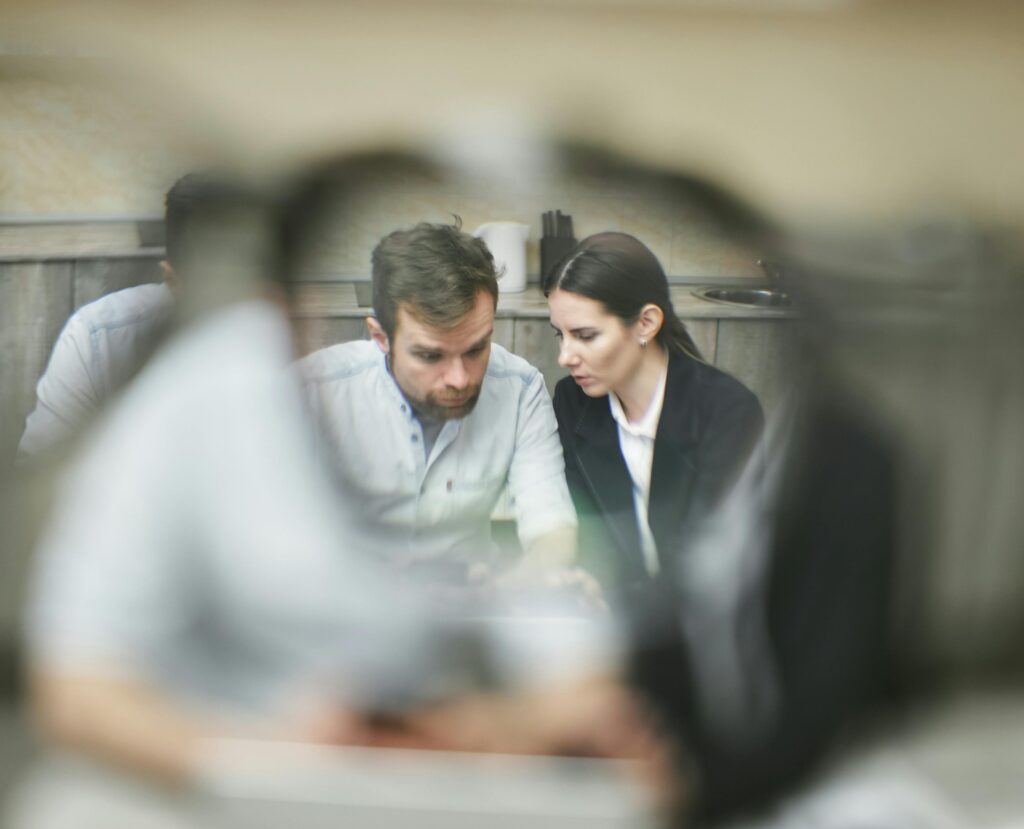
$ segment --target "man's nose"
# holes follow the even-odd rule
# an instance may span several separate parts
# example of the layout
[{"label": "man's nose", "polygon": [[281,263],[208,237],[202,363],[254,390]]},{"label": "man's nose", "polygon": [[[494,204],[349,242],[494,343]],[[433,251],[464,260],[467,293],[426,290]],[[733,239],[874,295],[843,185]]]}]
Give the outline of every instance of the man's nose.
[{"label": "man's nose", "polygon": [[460,390],[466,388],[469,384],[469,376],[461,358],[457,358],[448,365],[445,375],[445,383],[448,387]]}]

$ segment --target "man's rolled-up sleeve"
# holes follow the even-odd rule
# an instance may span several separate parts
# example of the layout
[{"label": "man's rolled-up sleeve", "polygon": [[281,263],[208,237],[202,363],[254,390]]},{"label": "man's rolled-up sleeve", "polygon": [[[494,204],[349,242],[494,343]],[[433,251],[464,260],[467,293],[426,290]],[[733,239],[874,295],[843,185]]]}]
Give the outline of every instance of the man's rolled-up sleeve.
[{"label": "man's rolled-up sleeve", "polygon": [[36,406],[27,418],[26,426],[18,447],[19,457],[26,458],[57,443],[70,435],[94,413],[100,403],[100,394],[95,385],[93,375],[93,355],[89,331],[77,317],[72,317],[57,339],[47,366],[37,385],[36,392]]}]

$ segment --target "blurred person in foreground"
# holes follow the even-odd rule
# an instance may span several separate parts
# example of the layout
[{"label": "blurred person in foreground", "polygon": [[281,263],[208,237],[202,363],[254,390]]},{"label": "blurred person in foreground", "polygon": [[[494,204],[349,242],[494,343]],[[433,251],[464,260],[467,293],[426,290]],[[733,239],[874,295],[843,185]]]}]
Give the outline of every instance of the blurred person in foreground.
[{"label": "blurred person in foreground", "polygon": [[673,568],[702,521],[718,504],[735,481],[763,428],[763,413],[755,396],[735,378],[705,362],[671,303],[667,278],[655,255],[634,236],[609,231],[585,238],[550,274],[544,288],[559,344],[559,364],[571,373],[556,386],[554,403],[570,486],[580,520],[580,550],[586,564],[612,584],[634,586]]},{"label": "blurred person in foreground", "polygon": [[376,664],[414,672],[430,648],[417,643],[406,609],[343,545],[330,481],[319,473],[300,389],[289,367],[294,356],[285,289],[268,275],[275,258],[273,214],[265,199],[232,180],[208,176],[199,184],[183,234],[182,277],[219,280],[237,292],[232,301],[197,312],[116,401],[86,442],[61,483],[48,527],[41,538],[26,622],[31,700],[45,732],[58,744],[156,778],[180,782],[195,778],[206,739],[229,734],[315,740],[320,720],[306,709],[313,697],[332,710],[380,688]]},{"label": "blurred person in foreground", "polygon": [[687,780],[687,820],[717,822],[743,815],[763,815],[780,797],[798,790],[884,702],[891,688],[892,582],[896,549],[896,487],[892,450],[886,435],[845,396],[817,375],[801,390],[801,398],[777,413],[735,486],[704,523],[670,573],[675,591],[671,607],[645,608],[648,618],[636,624],[631,676],[659,714],[682,758],[678,778]]},{"label": "blurred person in foreground", "polygon": [[371,340],[340,343],[309,355],[298,366],[328,445],[354,546],[373,549],[400,566],[457,581],[494,563],[490,516],[505,486],[509,489],[524,555],[515,570],[524,573],[568,566],[574,559],[576,517],[567,488],[555,419],[542,375],[529,363],[491,341],[499,287],[493,259],[484,242],[451,225],[423,224],[387,235],[372,252],[373,315],[366,320]]},{"label": "blurred person in foreground", "polygon": [[192,173],[182,177],[168,190],[165,199],[166,258],[159,263],[163,278],[160,283],[138,285],[111,293],[81,307],[69,318],[54,345],[49,362],[37,385],[35,409],[29,414],[18,449],[19,458],[25,459],[67,439],[96,414],[102,405],[134,375],[169,331],[182,275],[183,231],[190,219],[190,213],[202,200],[206,182],[201,174]]}]

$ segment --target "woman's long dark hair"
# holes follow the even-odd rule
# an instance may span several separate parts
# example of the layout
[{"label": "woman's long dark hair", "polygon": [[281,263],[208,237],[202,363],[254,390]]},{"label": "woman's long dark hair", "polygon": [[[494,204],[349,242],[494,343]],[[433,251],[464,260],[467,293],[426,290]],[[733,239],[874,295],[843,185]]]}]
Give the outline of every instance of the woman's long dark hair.
[{"label": "woman's long dark hair", "polygon": [[585,237],[546,277],[543,287],[546,297],[556,290],[563,290],[598,301],[611,313],[628,326],[638,321],[643,306],[650,304],[658,305],[664,316],[664,322],[656,339],[666,350],[679,352],[703,361],[703,357],[686,328],[673,309],[666,275],[656,257],[642,242],[630,235],[618,232],[605,232]]}]

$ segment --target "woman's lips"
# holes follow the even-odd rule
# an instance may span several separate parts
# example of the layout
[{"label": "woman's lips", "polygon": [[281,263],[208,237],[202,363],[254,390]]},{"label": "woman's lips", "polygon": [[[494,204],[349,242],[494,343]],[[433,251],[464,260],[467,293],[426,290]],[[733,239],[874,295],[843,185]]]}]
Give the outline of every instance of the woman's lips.
[{"label": "woman's lips", "polygon": [[583,375],[572,375],[576,383],[581,386],[585,386],[591,382],[591,378],[587,376]]}]

